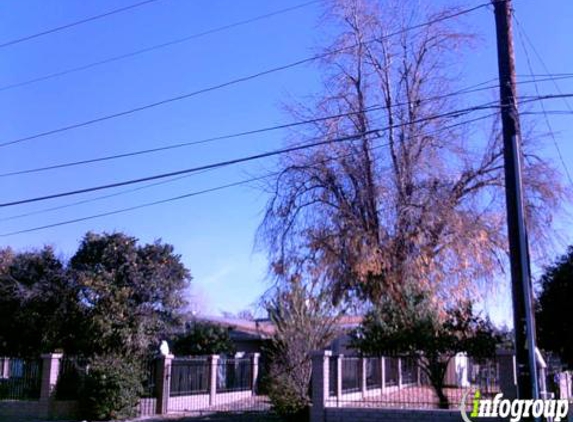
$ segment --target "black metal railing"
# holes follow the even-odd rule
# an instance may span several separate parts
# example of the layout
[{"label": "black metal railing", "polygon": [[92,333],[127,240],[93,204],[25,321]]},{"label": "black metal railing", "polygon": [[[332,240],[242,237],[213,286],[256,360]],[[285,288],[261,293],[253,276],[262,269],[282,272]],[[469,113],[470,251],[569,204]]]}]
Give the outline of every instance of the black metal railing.
[{"label": "black metal railing", "polygon": [[243,391],[252,390],[252,364],[251,360],[247,358],[233,359],[220,358],[217,363],[217,392],[222,392]]},{"label": "black metal railing", "polygon": [[171,371],[170,396],[179,396],[197,394],[206,394],[209,390],[209,380],[210,368],[209,361],[205,358],[177,358],[172,361]]},{"label": "black metal railing", "polygon": [[[336,401],[346,407],[357,407],[419,409],[459,408],[464,393],[470,388],[479,388],[482,396],[489,397],[499,393],[499,365],[495,359],[485,359],[479,360],[460,356],[451,359],[441,388],[430,383],[428,377],[424,375],[423,358],[408,356],[376,357],[356,357],[334,356],[330,358],[329,388],[331,397],[336,397]],[[336,371],[337,366],[343,368],[340,375]]]},{"label": "black metal railing", "polygon": [[157,389],[156,385],[157,379],[157,370],[158,362],[155,358],[149,357],[142,362],[142,387],[143,391],[142,398],[150,398],[157,397]]},{"label": "black metal railing", "polygon": [[55,390],[55,398],[58,400],[77,400],[83,387],[88,366],[88,360],[85,358],[74,356],[63,356],[60,361],[58,377]]},{"label": "black metal railing", "polygon": [[373,389],[380,388],[382,384],[381,359],[379,358],[366,358],[365,368],[366,374],[366,385],[367,389]]},{"label": "black metal railing", "polygon": [[0,400],[37,400],[40,396],[42,371],[42,363],[40,359],[26,359],[4,357],[0,359]]},{"label": "black metal railing", "polygon": [[329,356],[329,396],[335,396],[336,392],[338,376],[338,356]]},{"label": "black metal railing", "polygon": [[397,386],[399,382],[399,359],[392,357],[387,357],[384,359],[385,371],[385,386]]},{"label": "black metal railing", "polygon": [[483,359],[468,358],[468,364],[467,375],[469,383],[473,386],[480,389],[480,392],[487,394],[499,391],[499,364],[495,358]]},{"label": "black metal railing", "polygon": [[344,357],[342,361],[342,392],[347,393],[359,391],[361,390],[361,375],[362,371],[361,369],[362,363],[360,358],[348,357]]},{"label": "black metal railing", "polygon": [[401,359],[401,364],[400,368],[401,374],[401,380],[402,384],[413,384],[418,382],[418,368],[417,359],[410,357],[406,357]]}]

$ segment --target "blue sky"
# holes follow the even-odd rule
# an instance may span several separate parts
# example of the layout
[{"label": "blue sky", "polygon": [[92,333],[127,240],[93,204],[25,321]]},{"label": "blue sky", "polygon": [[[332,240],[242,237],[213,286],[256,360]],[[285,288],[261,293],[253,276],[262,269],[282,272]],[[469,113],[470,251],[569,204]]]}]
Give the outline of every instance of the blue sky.
[{"label": "blue sky", "polygon": [[[0,143],[176,96],[312,56],[323,34],[318,25],[323,5],[317,3],[286,13],[138,56],[26,86],[3,90],[4,86],[137,50],[295,5],[302,1],[160,0],[141,7],[18,44],[0,49]],[[194,276],[192,293],[204,312],[238,311],[251,305],[266,287],[264,255],[253,253],[254,236],[267,196],[253,187],[239,187],[142,210],[9,237],[0,237],[0,245],[23,249],[52,243],[64,256],[71,256],[85,231],[124,231],[146,242],[158,238],[173,244]],[[320,75],[313,65],[305,65],[124,117],[0,148],[0,173],[195,140],[289,122],[290,118],[282,111],[281,103],[318,91]],[[186,168],[274,149],[282,144],[285,132],[273,132],[143,156],[41,173],[0,178],[1,202]],[[0,210],[0,234],[103,212],[234,182],[272,168],[272,160],[222,169],[104,200],[14,220],[1,220],[7,217],[121,191],[127,188],[8,208]],[[532,0],[515,0],[516,14],[552,74],[573,72],[573,57],[570,51],[572,4],[567,0],[551,0],[551,7]],[[0,32],[0,43],[133,3],[128,1],[32,0],[0,2],[0,15],[4,17]],[[460,88],[497,77],[493,14],[489,9],[481,9],[464,18],[464,22],[480,35],[473,50],[462,58]],[[573,172],[573,146],[569,140],[571,116],[549,116],[568,171]],[[486,307],[498,321],[506,321],[511,315],[505,300],[486,300]],[[529,73],[525,56],[517,37],[517,65],[520,76]],[[563,171],[551,140],[544,152]],[[547,73],[530,48],[530,58],[535,73]],[[558,81],[562,92],[573,92],[573,79]],[[545,108],[564,111],[567,105],[553,100]],[[540,83],[541,92],[557,93],[552,83]],[[559,221],[563,236],[572,236],[563,217]],[[533,85],[520,87],[520,93],[535,95]],[[547,131],[543,118],[536,116],[541,131]],[[462,6],[475,6],[479,1],[467,2]]]}]

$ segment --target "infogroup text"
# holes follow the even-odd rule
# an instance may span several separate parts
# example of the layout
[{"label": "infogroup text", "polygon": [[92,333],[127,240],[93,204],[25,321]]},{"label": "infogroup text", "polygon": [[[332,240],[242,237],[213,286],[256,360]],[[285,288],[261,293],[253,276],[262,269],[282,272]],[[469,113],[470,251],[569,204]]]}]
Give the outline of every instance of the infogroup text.
[{"label": "infogroup text", "polygon": [[552,399],[548,400],[537,400],[503,399],[503,394],[499,393],[493,399],[483,399],[479,390],[477,390],[474,395],[472,410],[468,418],[466,410],[466,401],[469,391],[464,394],[460,408],[462,415],[462,419],[466,422],[471,422],[471,418],[495,417],[510,418],[510,422],[517,422],[525,418],[552,418],[554,422],[559,422],[567,416],[569,408],[568,400],[556,400]]}]

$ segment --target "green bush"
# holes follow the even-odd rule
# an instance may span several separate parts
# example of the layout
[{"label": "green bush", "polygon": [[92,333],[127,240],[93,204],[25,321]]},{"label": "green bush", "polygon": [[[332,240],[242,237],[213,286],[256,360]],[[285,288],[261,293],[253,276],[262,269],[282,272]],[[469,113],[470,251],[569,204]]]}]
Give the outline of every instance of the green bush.
[{"label": "green bush", "polygon": [[271,375],[272,381],[268,385],[268,395],[273,409],[285,422],[303,422],[309,420],[310,399],[307,391],[301,390],[301,386],[296,382],[290,374],[275,374]]},{"label": "green bush", "polygon": [[111,356],[100,356],[92,359],[85,379],[84,390],[82,396],[81,408],[84,417],[90,420],[97,420],[124,419],[136,416],[136,408],[143,391],[141,365],[122,358]]}]

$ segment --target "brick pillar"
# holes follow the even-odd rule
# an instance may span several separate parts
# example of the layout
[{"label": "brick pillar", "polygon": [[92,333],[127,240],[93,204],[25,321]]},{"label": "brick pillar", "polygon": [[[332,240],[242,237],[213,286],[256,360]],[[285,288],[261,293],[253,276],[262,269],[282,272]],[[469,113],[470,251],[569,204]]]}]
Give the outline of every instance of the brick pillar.
[{"label": "brick pillar", "polygon": [[210,366],[209,364],[210,369],[209,374],[210,372],[209,391],[209,401],[210,405],[214,405],[216,400],[217,390],[217,372],[219,359],[219,355],[210,355],[209,358]]},{"label": "brick pillar", "polygon": [[168,413],[171,384],[171,374],[172,362],[175,355],[169,354],[167,355],[162,355],[157,359],[156,384],[157,401],[156,412],[158,414],[166,414]]},{"label": "brick pillar", "polygon": [[506,399],[513,399],[517,398],[516,364],[514,353],[512,351],[504,350],[497,351],[497,360],[499,371],[499,386],[501,391]]},{"label": "brick pillar", "polygon": [[[562,372],[557,375],[557,381],[559,393],[558,399],[569,399],[572,394],[572,377],[570,372]],[[570,411],[570,414],[573,415],[573,411]]]},{"label": "brick pillar", "polygon": [[401,389],[403,385],[402,368],[402,360],[401,358],[397,358],[398,364],[398,388]]},{"label": "brick pillar", "polygon": [[331,351],[318,351],[313,353],[312,358],[312,402],[310,422],[322,422],[324,421],[326,402],[329,396],[329,368]]},{"label": "brick pillar", "polygon": [[360,385],[363,398],[364,398],[367,392],[367,359],[361,356],[360,361]]},{"label": "brick pillar", "polygon": [[0,358],[0,378],[9,378],[10,376],[9,371],[9,367],[10,359],[7,357],[2,357],[4,358]]},{"label": "brick pillar", "polygon": [[256,395],[258,386],[257,384],[259,371],[259,367],[260,353],[253,353],[251,357],[251,377],[252,375],[251,386],[253,395]]},{"label": "brick pillar", "polygon": [[40,401],[48,401],[50,398],[56,385],[58,377],[60,365],[60,361],[63,355],[60,353],[41,354],[42,362],[42,374],[40,396]]},{"label": "brick pillar", "polygon": [[50,409],[53,398],[52,396],[57,383],[60,367],[60,362],[63,355],[60,353],[50,353],[41,355],[42,363],[42,373],[40,395],[40,401],[41,407],[45,417],[50,417]]}]

